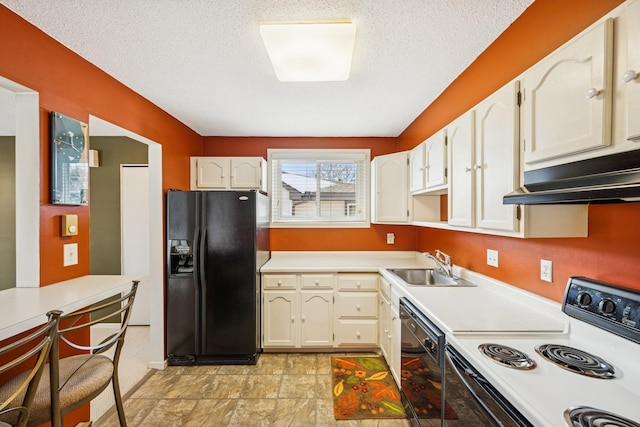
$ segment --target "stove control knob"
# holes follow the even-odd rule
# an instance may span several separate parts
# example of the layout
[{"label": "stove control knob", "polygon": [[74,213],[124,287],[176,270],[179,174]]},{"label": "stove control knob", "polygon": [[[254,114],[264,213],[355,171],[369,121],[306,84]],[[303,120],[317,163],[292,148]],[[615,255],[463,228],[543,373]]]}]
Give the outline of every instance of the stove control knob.
[{"label": "stove control knob", "polygon": [[599,311],[603,314],[609,314],[613,313],[616,309],[616,305],[615,304],[612,300],[607,298],[600,301],[599,306],[598,305]]},{"label": "stove control knob", "polygon": [[590,305],[592,301],[592,298],[590,294],[586,292],[581,292],[577,295],[576,300],[578,304],[579,305],[583,307]]}]

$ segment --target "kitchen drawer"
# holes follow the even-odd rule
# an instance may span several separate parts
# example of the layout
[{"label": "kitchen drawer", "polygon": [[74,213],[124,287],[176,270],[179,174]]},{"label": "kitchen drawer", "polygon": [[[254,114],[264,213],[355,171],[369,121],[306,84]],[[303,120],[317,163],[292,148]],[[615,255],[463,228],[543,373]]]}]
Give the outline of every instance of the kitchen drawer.
[{"label": "kitchen drawer", "polygon": [[338,320],[335,335],[335,346],[378,346],[378,329],[377,320]]},{"label": "kitchen drawer", "polygon": [[274,274],[270,274],[266,275],[263,275],[263,289],[296,289],[297,277],[295,274],[286,274],[282,275]]},{"label": "kitchen drawer", "polygon": [[305,289],[333,289],[335,276],[334,274],[304,274],[300,276],[301,283],[301,287]]},{"label": "kitchen drawer", "polygon": [[378,291],[378,274],[344,274],[339,274],[338,277],[339,290],[358,291]]},{"label": "kitchen drawer", "polygon": [[368,293],[366,294],[353,292],[355,293],[338,293],[338,315],[340,318],[347,317],[377,317],[377,311],[378,293]]}]

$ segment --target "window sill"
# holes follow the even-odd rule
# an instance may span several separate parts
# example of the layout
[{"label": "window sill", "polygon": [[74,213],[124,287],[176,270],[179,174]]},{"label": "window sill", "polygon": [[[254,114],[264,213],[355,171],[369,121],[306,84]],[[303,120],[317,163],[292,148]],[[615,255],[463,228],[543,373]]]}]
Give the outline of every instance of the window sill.
[{"label": "window sill", "polygon": [[270,222],[270,228],[370,228],[370,222],[365,222],[299,222]]}]

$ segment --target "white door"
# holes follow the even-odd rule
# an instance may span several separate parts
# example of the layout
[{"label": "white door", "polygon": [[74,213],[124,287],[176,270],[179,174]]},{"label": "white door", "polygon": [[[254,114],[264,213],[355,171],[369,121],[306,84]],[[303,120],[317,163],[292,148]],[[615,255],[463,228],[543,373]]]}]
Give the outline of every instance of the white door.
[{"label": "white door", "polygon": [[231,172],[230,188],[246,189],[261,188],[261,176],[262,178],[261,162],[260,158],[251,157],[249,158],[232,158],[230,161]]},{"label": "white door", "polygon": [[295,318],[299,311],[299,300],[296,291],[265,291],[263,294],[263,347],[298,347],[298,340],[299,320]]},{"label": "white door", "polygon": [[474,179],[472,170],[474,159],[474,141],[475,135],[474,131],[475,121],[474,111],[470,110],[450,124],[447,128],[449,155],[448,159],[450,176],[450,188],[448,198],[448,224],[457,226],[473,227],[475,218]]},{"label": "white door", "polygon": [[626,136],[628,140],[640,141],[640,76],[637,74],[640,73],[640,1],[635,1],[630,4],[626,12],[627,20],[627,27],[626,66],[624,70],[619,70],[622,75],[615,77],[621,80],[625,88],[627,97],[626,120]]},{"label": "white door", "polygon": [[300,343],[302,347],[308,346],[315,347],[329,347],[333,345],[333,290],[303,291],[300,294],[300,299],[301,319]]},{"label": "white door", "polygon": [[228,175],[229,161],[227,158],[212,157],[208,158],[199,158],[196,160],[197,180],[196,184],[198,188],[226,189],[228,187],[229,179]]},{"label": "white door", "polygon": [[121,270],[123,275],[133,275],[142,277],[137,293],[133,308],[130,324],[135,325],[150,325],[150,298],[149,271],[150,259],[149,254],[150,250],[149,237],[149,210],[148,169],[147,165],[121,165],[121,189],[120,193],[121,203]]},{"label": "white door", "polygon": [[425,185],[424,179],[425,161],[425,144],[424,142],[411,150],[409,155],[410,183],[410,191],[420,191],[424,189]]},{"label": "white door", "polygon": [[517,231],[516,205],[503,205],[503,196],[515,190],[516,186],[517,158],[517,147],[519,147],[519,109],[517,105],[518,80],[506,85],[476,106],[476,148],[475,153],[476,161],[474,166],[476,177],[476,227],[512,231]]},{"label": "white door", "polygon": [[539,162],[609,146],[611,141],[610,131],[611,83],[612,39],[613,22],[609,19],[574,41],[538,63],[524,74],[524,114],[525,170],[537,168]]},{"label": "white door", "polygon": [[406,152],[402,152],[375,157],[374,161],[376,170],[375,173],[375,195],[376,201],[375,206],[376,212],[375,216],[378,222],[405,223],[408,221],[408,157]]}]

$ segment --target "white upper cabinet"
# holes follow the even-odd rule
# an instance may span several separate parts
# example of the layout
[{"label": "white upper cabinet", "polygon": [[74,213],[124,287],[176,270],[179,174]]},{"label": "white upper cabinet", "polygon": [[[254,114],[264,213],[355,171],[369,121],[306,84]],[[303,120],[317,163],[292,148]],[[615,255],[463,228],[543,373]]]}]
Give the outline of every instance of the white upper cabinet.
[{"label": "white upper cabinet", "polygon": [[426,162],[425,149],[426,141],[413,148],[409,153],[410,185],[410,191],[413,193],[424,191],[425,187],[425,160]]},{"label": "white upper cabinet", "polygon": [[473,191],[475,184],[473,169],[475,157],[474,149],[475,133],[475,112],[470,110],[451,123],[446,129],[449,149],[448,167],[450,172],[448,202],[448,223],[454,226],[475,227],[475,200]]},{"label": "white upper cabinet", "polygon": [[516,205],[504,205],[502,201],[504,195],[513,191],[519,186],[518,148],[519,144],[519,107],[517,103],[519,84],[515,81],[510,83],[487,98],[475,107],[476,120],[475,129],[475,163],[473,167],[475,176],[476,188],[476,226],[482,228],[510,231],[517,231]]},{"label": "white upper cabinet", "polygon": [[266,191],[267,180],[266,175],[267,171],[266,162],[263,158],[257,157],[191,157],[191,190],[246,190],[255,189]]},{"label": "white upper cabinet", "polygon": [[414,194],[446,190],[447,178],[446,133],[444,129],[435,134],[409,152],[410,184],[410,191]]},{"label": "white upper cabinet", "polygon": [[[614,83],[616,87],[615,96],[621,100],[620,104],[616,103],[615,107],[615,119],[619,122],[624,133],[620,140],[640,143],[640,1],[636,0],[630,3],[616,23],[618,27],[616,35],[617,69]],[[636,148],[640,148],[638,143]]]},{"label": "white upper cabinet", "polygon": [[426,163],[425,170],[425,187],[428,189],[437,189],[447,185],[447,177],[446,134],[445,130],[441,130],[428,139],[425,144]]},{"label": "white upper cabinet", "polygon": [[572,161],[571,155],[611,145],[612,64],[613,56],[613,19],[607,19],[584,34],[556,51],[525,72],[522,79],[524,101],[523,106],[523,125],[525,154],[524,161],[525,170],[535,169],[547,165],[542,163],[549,160],[563,158],[562,162]]},{"label": "white upper cabinet", "polygon": [[373,159],[371,167],[372,175],[372,222],[377,223],[406,223],[410,220],[409,209],[409,193],[408,152],[398,152],[393,154],[378,156]]}]

